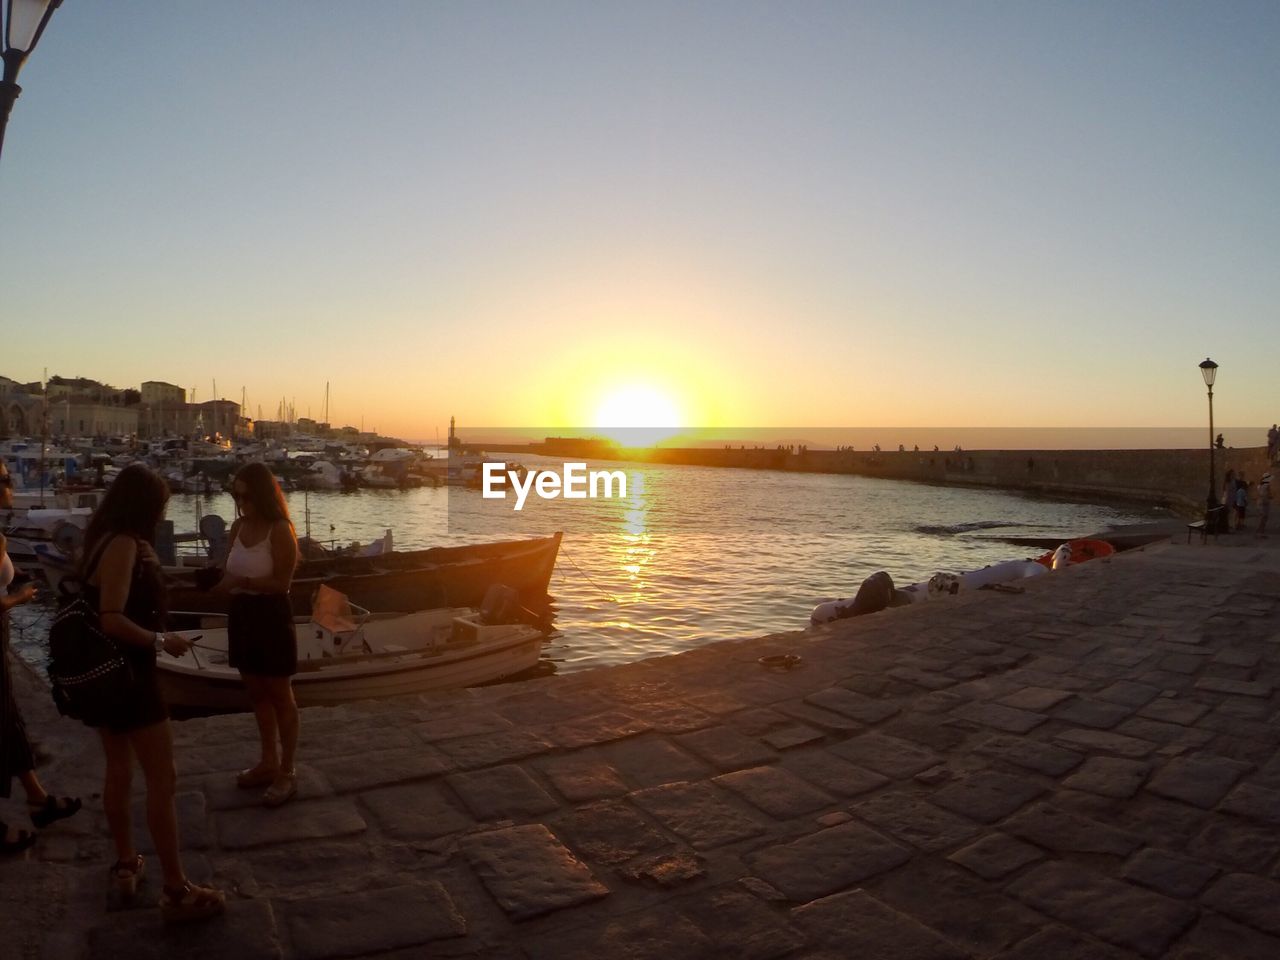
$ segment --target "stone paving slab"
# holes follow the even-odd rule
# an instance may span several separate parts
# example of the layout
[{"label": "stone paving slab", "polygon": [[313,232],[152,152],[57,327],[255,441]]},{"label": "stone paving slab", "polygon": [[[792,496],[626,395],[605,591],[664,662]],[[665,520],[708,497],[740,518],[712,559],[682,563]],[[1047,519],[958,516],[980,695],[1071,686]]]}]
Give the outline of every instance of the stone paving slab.
[{"label": "stone paving slab", "polygon": [[285,914],[294,956],[301,960],[325,960],[425,944],[466,934],[466,923],[440,884],[428,881],[346,895],[301,901],[290,904]]},{"label": "stone paving slab", "polygon": [[514,920],[522,920],[585,903],[608,895],[608,889],[542,824],[512,827],[469,836],[462,841],[462,850],[477,875],[505,912]]},{"label": "stone paving slab", "polygon": [[[304,711],[300,797],[277,812],[261,808],[255,791],[235,791],[229,776],[252,761],[256,734],[250,716],[210,717],[177,724],[180,821],[188,870],[229,890],[231,912],[189,943],[163,931],[147,895],[134,909],[109,911],[102,872],[110,853],[99,799],[101,751],[81,727],[56,718],[45,692],[22,687],[27,722],[54,758],[41,775],[51,787],[87,798],[80,816],[42,832],[30,860],[0,861],[0,934],[27,960],[139,955],[419,958],[741,957],[745,960],[957,956],[995,960],[1280,957],[1280,600],[1280,544],[1239,549],[1224,536],[1221,545],[1162,545],[1029,581],[1022,595],[970,594],[795,633],[721,644],[623,667],[481,689]],[[759,655],[792,652],[804,656],[804,668],[777,675],[759,668]]]}]

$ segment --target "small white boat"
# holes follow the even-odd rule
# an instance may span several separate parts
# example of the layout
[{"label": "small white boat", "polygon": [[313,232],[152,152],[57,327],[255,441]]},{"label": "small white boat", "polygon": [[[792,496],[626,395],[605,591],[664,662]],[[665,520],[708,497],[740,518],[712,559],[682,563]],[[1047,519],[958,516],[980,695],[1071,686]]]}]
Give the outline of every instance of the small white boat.
[{"label": "small white boat", "polygon": [[[346,702],[470,686],[516,674],[537,664],[545,635],[527,624],[488,622],[494,618],[483,611],[499,606],[487,597],[483,608],[441,608],[406,614],[372,615],[358,607],[353,609],[343,594],[321,585],[312,617],[295,620],[298,649],[298,671],[292,679],[295,696],[300,706],[332,705]],[[194,644],[188,652],[177,659],[161,653],[157,661],[162,689],[169,706],[218,710],[243,710],[249,707],[240,673],[227,663],[226,628],[182,631]]]}]

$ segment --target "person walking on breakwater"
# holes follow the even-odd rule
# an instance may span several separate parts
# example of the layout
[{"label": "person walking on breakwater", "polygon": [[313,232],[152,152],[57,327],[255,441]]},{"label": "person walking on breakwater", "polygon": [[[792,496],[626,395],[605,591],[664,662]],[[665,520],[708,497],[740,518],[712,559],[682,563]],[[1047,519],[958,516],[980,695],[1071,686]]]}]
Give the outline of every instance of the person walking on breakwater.
[{"label": "person walking on breakwater", "polygon": [[[61,819],[74,815],[82,806],[79,798],[55,797],[48,794],[35,772],[35,758],[20,711],[13,694],[9,659],[10,609],[31,601],[37,592],[29,582],[10,593],[9,588],[16,578],[16,571],[7,553],[5,537],[0,533],[0,798],[10,797],[12,779],[17,778],[25,791],[30,819],[36,828],[44,828]],[[36,843],[36,833],[13,827],[0,820],[0,854],[17,854]],[[7,509],[13,506],[12,481],[4,464],[0,459],[0,509]]]},{"label": "person walking on breakwater", "polygon": [[242,673],[262,741],[259,763],[237,775],[236,782],[240,788],[266,787],[262,802],[271,808],[287,802],[297,791],[295,760],[301,722],[290,679],[297,669],[297,648],[289,592],[299,553],[296,535],[280,485],[264,463],[250,463],[237,472],[232,489],[238,515],[228,535],[228,550],[219,589],[229,591],[228,642],[229,663]]},{"label": "person walking on breakwater", "polygon": [[1256,532],[1256,537],[1267,538],[1266,530],[1272,500],[1271,481],[1271,472],[1263,473],[1259,486],[1258,494],[1259,506],[1259,522]]},{"label": "person walking on breakwater", "polygon": [[166,921],[197,920],[221,913],[225,907],[224,893],[214,888],[194,885],[185,876],[179,853],[179,834],[175,803],[176,773],[168,713],[160,690],[155,658],[159,649],[178,657],[190,647],[187,641],[175,633],[161,632],[167,611],[163,573],[153,547],[155,531],[164,514],[169,495],[167,484],[159,475],[139,463],[122,469],[90,519],[85,534],[79,574],[85,599],[98,613],[100,629],[118,642],[133,675],[132,696],[98,729],[107,763],[102,801],[118,858],[111,869],[111,877],[125,898],[136,893],[145,865],[133,842],[131,808],[132,761],[135,755],[146,779],[146,820],[163,873],[162,914]]}]

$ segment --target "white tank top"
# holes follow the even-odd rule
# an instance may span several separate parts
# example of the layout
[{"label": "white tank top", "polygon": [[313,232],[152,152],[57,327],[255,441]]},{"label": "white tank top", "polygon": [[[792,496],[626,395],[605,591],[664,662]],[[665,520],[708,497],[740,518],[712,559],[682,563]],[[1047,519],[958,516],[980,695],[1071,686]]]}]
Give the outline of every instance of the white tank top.
[{"label": "white tank top", "polygon": [[273,571],[273,560],[271,550],[270,535],[252,547],[244,546],[238,535],[229,552],[226,562],[225,569],[227,574],[251,578],[269,577]]},{"label": "white tank top", "polygon": [[15,570],[11,560],[6,551],[0,557],[0,592],[6,591],[15,577]]}]

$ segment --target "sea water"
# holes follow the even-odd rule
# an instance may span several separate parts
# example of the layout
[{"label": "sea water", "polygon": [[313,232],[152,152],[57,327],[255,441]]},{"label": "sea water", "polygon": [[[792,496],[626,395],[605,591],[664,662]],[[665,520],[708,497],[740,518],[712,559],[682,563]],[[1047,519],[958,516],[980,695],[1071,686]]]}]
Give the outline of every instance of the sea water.
[{"label": "sea water", "polygon": [[[566,532],[549,588],[554,600],[556,634],[546,648],[544,671],[567,672],[679,652],[719,640],[804,628],[816,603],[853,594],[866,576],[885,569],[899,586],[921,581],[939,571],[960,572],[1041,552],[1005,542],[1008,537],[1068,538],[1101,530],[1109,525],[1148,522],[1165,514],[1134,507],[1059,502],[996,490],[945,487],[853,476],[626,463],[607,466],[624,468],[631,482],[625,499],[551,501],[518,513],[483,503],[479,490],[453,487],[287,494],[297,532],[337,546],[377,539],[389,528],[399,549]],[[13,644],[25,658],[42,663],[49,604],[15,609]],[[230,522],[235,508],[228,494],[210,496],[174,495],[167,512],[179,531],[195,529],[198,515],[217,512]],[[560,466],[560,462],[521,457],[528,466]]]}]

